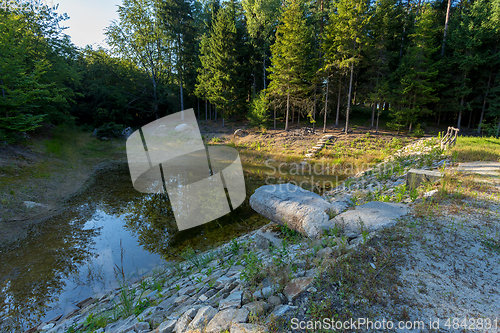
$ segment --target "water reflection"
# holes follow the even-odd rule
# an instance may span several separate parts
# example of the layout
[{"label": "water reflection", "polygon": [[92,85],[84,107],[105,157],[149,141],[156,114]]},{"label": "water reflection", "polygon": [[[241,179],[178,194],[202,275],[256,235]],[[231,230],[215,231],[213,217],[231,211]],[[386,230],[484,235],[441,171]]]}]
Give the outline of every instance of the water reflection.
[{"label": "water reflection", "polygon": [[133,189],[126,164],[112,169],[101,170],[85,190],[67,202],[67,207],[62,213],[34,226],[26,239],[15,248],[1,249],[0,284],[0,332],[19,332],[43,321],[47,321],[76,309],[75,304],[88,297],[101,294],[116,287],[118,283],[114,273],[115,266],[122,268],[127,277],[139,277],[167,260],[177,259],[186,246],[199,251],[213,247],[232,238],[257,228],[268,222],[253,211],[248,204],[248,198],[255,188],[262,184],[262,180],[250,180],[247,190],[247,200],[236,210],[224,217],[198,227],[178,232],[171,207],[165,195],[139,193]]}]

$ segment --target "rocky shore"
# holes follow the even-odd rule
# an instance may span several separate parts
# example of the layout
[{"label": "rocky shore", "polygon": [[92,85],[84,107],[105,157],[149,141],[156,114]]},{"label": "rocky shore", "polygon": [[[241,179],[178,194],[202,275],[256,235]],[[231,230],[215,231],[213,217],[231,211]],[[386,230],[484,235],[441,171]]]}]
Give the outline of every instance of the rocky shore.
[{"label": "rocky shore", "polygon": [[[322,260],[337,260],[348,255],[351,250],[375,236],[380,229],[391,226],[398,218],[406,214],[412,204],[433,193],[422,193],[407,187],[406,180],[410,168],[443,169],[451,164],[449,157],[438,148],[434,139],[425,139],[406,147],[376,167],[349,178],[340,186],[322,196],[309,192],[302,196],[289,197],[289,191],[281,187],[282,196],[275,197],[275,206],[267,199],[258,200],[258,190],[251,200],[256,210],[276,223],[271,223],[258,230],[245,235],[209,252],[191,255],[186,261],[171,265],[132,285],[126,285],[97,299],[91,298],[81,303],[78,310],[37,326],[29,332],[135,332],[139,333],[224,332],[267,332],[276,320],[297,309],[299,298],[316,293],[315,280],[322,272]],[[293,213],[302,214],[300,218],[294,220]],[[279,194],[281,185],[266,185],[277,187]],[[279,208],[287,206],[288,210]]]}]

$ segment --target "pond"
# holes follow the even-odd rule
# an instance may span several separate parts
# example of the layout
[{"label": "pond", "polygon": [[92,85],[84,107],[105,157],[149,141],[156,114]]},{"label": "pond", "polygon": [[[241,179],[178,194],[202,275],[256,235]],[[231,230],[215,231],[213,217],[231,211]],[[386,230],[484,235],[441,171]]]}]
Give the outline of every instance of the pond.
[{"label": "pond", "polygon": [[[47,321],[76,309],[76,304],[89,297],[98,296],[118,287],[118,283],[124,275],[131,282],[182,257],[183,252],[192,249],[199,252],[213,248],[234,238],[265,225],[270,222],[253,211],[248,202],[250,195],[260,186],[270,183],[292,181],[310,190],[309,176],[304,174],[280,177],[271,173],[268,167],[244,165],[244,172],[247,196],[244,203],[229,214],[209,223],[183,231],[176,230],[173,212],[165,195],[139,193],[132,186],[127,164],[120,164],[100,169],[79,193],[67,201],[62,212],[32,227],[27,237],[15,247],[1,250],[2,264],[0,271],[0,317],[4,319],[1,327],[18,327],[11,332],[29,328],[43,321]],[[322,176],[330,182],[332,177]]]}]

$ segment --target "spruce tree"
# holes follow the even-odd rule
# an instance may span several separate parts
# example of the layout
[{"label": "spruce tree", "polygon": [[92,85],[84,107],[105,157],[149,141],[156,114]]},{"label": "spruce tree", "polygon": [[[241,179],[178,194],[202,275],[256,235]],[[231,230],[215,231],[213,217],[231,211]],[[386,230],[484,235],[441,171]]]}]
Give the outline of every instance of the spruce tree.
[{"label": "spruce tree", "polygon": [[367,3],[362,0],[339,0],[334,3],[329,19],[329,23],[325,30],[323,46],[324,54],[324,66],[328,69],[336,66],[339,71],[349,69],[349,90],[347,104],[345,133],[348,133],[351,102],[353,83],[353,76],[355,67],[359,64],[361,56],[361,50],[366,46],[366,28],[369,20]]},{"label": "spruce tree", "polygon": [[434,62],[433,57],[438,51],[440,46],[434,37],[437,31],[435,23],[435,11],[428,5],[424,5],[417,20],[415,32],[410,35],[411,43],[407,52],[403,57],[400,65],[395,75],[399,80],[398,95],[398,99],[392,111],[394,119],[392,126],[399,130],[403,124],[408,126],[411,133],[412,126],[420,116],[431,113],[428,104],[437,102],[439,99],[435,92],[438,87],[436,80],[438,73],[439,62]]},{"label": "spruce tree", "polygon": [[273,95],[281,96],[286,95],[286,103],[285,130],[289,131],[289,126],[288,122],[291,104],[298,106],[298,102],[307,92],[309,85],[310,73],[308,60],[310,56],[310,31],[306,21],[303,4],[300,0],[292,1],[286,3],[284,11],[281,18],[281,24],[277,27],[276,40],[271,47],[272,56],[271,61],[272,65],[269,70],[271,82],[269,88]]}]

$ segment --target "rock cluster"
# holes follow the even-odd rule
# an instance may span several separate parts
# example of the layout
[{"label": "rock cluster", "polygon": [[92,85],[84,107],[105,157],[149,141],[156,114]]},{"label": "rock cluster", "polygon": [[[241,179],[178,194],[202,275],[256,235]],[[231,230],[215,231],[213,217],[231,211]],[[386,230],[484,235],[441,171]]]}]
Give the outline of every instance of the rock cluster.
[{"label": "rock cluster", "polygon": [[308,150],[305,156],[307,158],[311,158],[313,157],[327,145],[333,137],[333,135],[324,135],[317,143],[312,149]]},{"label": "rock cluster", "polygon": [[[268,277],[264,278],[257,286],[251,287],[245,277],[245,269],[250,263],[245,261],[244,253],[249,251],[253,252],[266,270],[274,264],[275,250],[282,245],[282,240],[274,230],[271,224],[220,247],[212,255],[213,259],[203,267],[199,267],[188,261],[180,263],[121,290],[109,293],[97,299],[87,299],[79,304],[82,308],[48,323],[42,323],[37,327],[37,331],[55,333],[67,332],[71,327],[75,330],[85,328],[91,318],[108,315],[109,311],[124,309],[124,294],[133,296],[132,304],[149,304],[140,314],[128,316],[109,323],[93,332],[134,332],[141,333],[152,332],[156,333],[183,332],[268,332],[265,324],[273,318],[278,318],[288,312],[297,308],[293,303],[301,294],[315,290],[310,288],[317,273],[317,268],[309,268],[302,258],[308,255],[314,255],[314,250],[304,243],[287,246],[287,254],[281,259],[288,263],[295,262],[297,269],[286,283],[280,286],[278,282]],[[240,249],[235,248],[234,244],[240,244]]]}]

